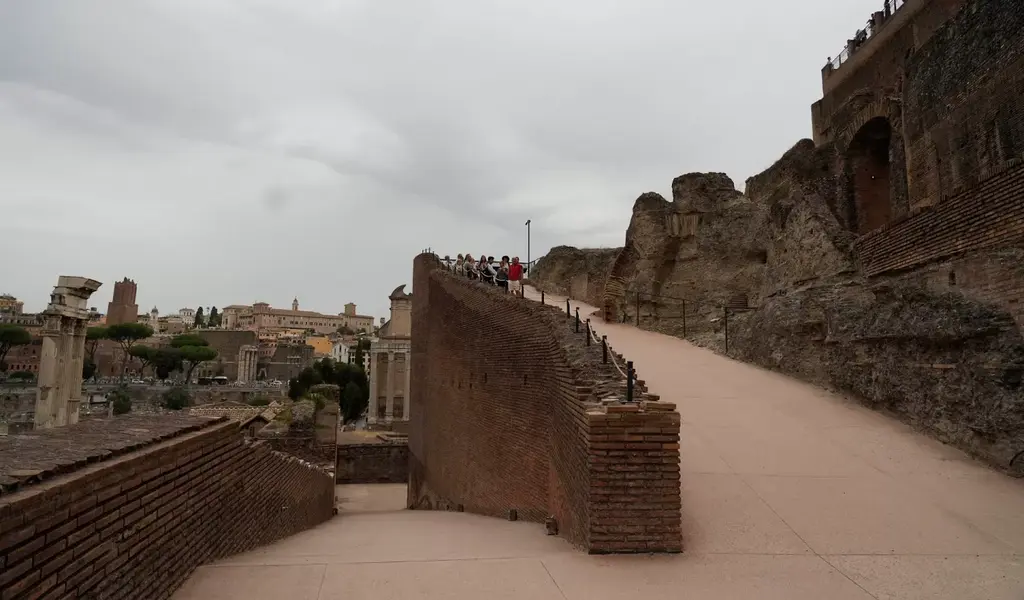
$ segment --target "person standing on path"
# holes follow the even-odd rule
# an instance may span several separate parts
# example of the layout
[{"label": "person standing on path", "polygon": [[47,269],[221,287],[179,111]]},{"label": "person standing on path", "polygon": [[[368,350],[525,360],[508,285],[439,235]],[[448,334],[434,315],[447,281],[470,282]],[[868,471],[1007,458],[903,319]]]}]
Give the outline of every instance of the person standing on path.
[{"label": "person standing on path", "polygon": [[523,297],[523,289],[522,285],[523,273],[523,266],[519,261],[519,257],[517,256],[512,258],[512,263],[509,267],[508,280],[509,278],[509,290],[513,293]]}]

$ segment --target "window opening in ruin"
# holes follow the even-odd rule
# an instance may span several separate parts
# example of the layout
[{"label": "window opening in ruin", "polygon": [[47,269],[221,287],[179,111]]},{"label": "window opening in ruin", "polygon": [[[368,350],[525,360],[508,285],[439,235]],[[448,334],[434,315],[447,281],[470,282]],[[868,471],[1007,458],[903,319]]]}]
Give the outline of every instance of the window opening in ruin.
[{"label": "window opening in ruin", "polygon": [[950,287],[951,286],[956,286],[957,284],[956,273],[952,271],[950,271],[948,275],[948,279]]},{"label": "window opening in ruin", "polygon": [[857,133],[851,142],[847,156],[850,168],[849,173],[849,189],[852,196],[853,224],[857,232],[863,234],[883,226],[890,221],[892,212],[890,184],[890,149],[892,130],[888,119],[880,116],[867,122]]}]

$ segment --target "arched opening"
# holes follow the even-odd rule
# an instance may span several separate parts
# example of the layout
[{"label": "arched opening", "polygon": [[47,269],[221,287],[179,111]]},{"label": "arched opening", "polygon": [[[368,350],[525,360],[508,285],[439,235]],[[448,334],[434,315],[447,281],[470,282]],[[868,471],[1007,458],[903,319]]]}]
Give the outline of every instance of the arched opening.
[{"label": "arched opening", "polygon": [[890,177],[890,144],[893,130],[887,118],[877,117],[867,122],[857,133],[851,142],[847,156],[850,176],[849,188],[852,198],[853,218],[851,224],[857,232],[863,234],[878,228],[890,221],[892,216]]}]

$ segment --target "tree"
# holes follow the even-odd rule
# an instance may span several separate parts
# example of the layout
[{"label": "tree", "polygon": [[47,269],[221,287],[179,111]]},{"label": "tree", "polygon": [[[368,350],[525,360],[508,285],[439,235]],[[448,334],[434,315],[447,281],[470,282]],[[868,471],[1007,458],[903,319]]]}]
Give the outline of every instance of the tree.
[{"label": "tree", "polygon": [[30,371],[17,371],[9,374],[9,379],[13,381],[30,381],[34,379],[35,375]]},{"label": "tree", "polygon": [[130,412],[132,407],[132,400],[126,389],[122,386],[111,391],[107,396],[108,400],[112,405],[112,411],[113,415],[120,415]]},{"label": "tree", "polygon": [[109,326],[107,329],[107,338],[117,343],[122,351],[122,363],[119,380],[123,382],[128,360],[130,355],[128,350],[138,341],[151,337],[154,333],[153,328],[148,325],[141,323],[122,323]]},{"label": "tree", "polygon": [[108,328],[105,326],[96,326],[87,328],[86,337],[86,345],[89,359],[95,364],[95,354],[99,341],[106,339],[108,339]]},{"label": "tree", "polygon": [[197,310],[195,314],[194,324],[193,322],[194,327],[198,328],[202,327],[204,323],[203,309],[200,305]]},{"label": "tree", "polygon": [[[302,370],[297,376],[289,380],[289,397],[296,400],[306,396],[314,386],[325,383],[336,385],[342,392],[339,401],[341,410],[345,420],[351,420],[359,417],[368,405],[369,395],[369,384],[368,379],[364,371],[355,365],[343,363],[338,363],[329,358],[325,358],[315,362],[312,366]],[[356,392],[348,391],[350,384],[355,386]]]},{"label": "tree", "polygon": [[6,370],[6,366],[5,359],[9,351],[15,346],[28,345],[31,341],[31,335],[25,328],[10,324],[0,324],[0,371]]},{"label": "tree", "polygon": [[158,352],[157,348],[137,344],[129,347],[129,354],[141,363],[140,373],[144,374],[146,368],[154,363]]},{"label": "tree", "polygon": [[359,418],[368,406],[368,395],[354,382],[349,382],[343,389],[341,400],[341,408],[345,422]]},{"label": "tree", "polygon": [[186,386],[190,385],[193,371],[202,363],[217,358],[218,352],[214,349],[209,347],[209,343],[199,335],[193,334],[183,334],[173,337],[170,343],[171,347],[176,349],[184,366],[186,378]]},{"label": "tree", "polygon": [[370,340],[363,338],[359,338],[357,342],[355,342],[355,356],[352,357],[352,363],[362,371],[367,371],[367,358],[366,351],[370,349]]},{"label": "tree", "polygon": [[153,363],[156,377],[162,380],[166,380],[173,371],[183,371],[183,366],[181,356],[178,348],[168,347],[164,347],[154,349]]},{"label": "tree", "polygon": [[90,379],[96,374],[97,366],[93,359],[87,356],[83,361],[83,365],[82,376],[84,382]]},{"label": "tree", "polygon": [[212,328],[220,326],[221,320],[221,316],[218,312],[218,310],[215,306],[211,308],[207,321],[208,326]]},{"label": "tree", "polygon": [[170,410],[181,410],[190,404],[191,397],[187,390],[181,387],[175,386],[163,394],[164,406]]},{"label": "tree", "polygon": [[170,344],[171,348],[181,348],[187,346],[208,346],[210,343],[198,334],[180,334],[171,339]]}]

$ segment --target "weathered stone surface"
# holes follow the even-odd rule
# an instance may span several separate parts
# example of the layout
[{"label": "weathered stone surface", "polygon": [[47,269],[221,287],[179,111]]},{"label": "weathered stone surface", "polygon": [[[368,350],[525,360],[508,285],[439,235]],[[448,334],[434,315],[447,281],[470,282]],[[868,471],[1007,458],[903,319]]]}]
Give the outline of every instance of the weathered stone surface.
[{"label": "weathered stone surface", "polygon": [[1024,251],[1012,242],[999,248],[963,253],[946,263],[930,263],[909,272],[887,272],[870,277],[859,268],[854,236],[844,225],[838,206],[833,149],[803,140],[768,170],[748,180],[745,196],[731,189],[732,183],[723,174],[689,174],[674,180],[672,203],[650,192],[637,199],[624,246],[612,268],[603,304],[611,318],[634,322],[639,308],[641,327],[687,338],[721,352],[726,350],[726,329],[730,355],[847,392],[1005,470],[1014,455],[1024,449],[1024,392],[1020,385],[1024,348],[1015,303],[1019,301],[1019,270],[1011,265]]},{"label": "weathered stone surface", "polygon": [[622,248],[577,248],[569,246],[558,246],[550,250],[548,254],[538,261],[530,277],[530,283],[537,288],[549,292],[584,299],[592,305],[600,305],[604,295],[604,287],[612,265]]}]

